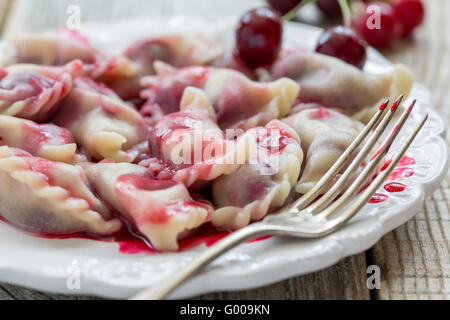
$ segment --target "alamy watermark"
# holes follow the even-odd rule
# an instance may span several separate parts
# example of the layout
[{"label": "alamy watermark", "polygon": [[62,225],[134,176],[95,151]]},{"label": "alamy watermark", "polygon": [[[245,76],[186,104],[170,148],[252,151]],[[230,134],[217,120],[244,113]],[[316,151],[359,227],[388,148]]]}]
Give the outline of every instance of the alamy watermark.
[{"label": "alamy watermark", "polygon": [[369,5],[367,8],[366,13],[369,15],[366,21],[366,25],[369,30],[373,30],[375,29],[380,30],[381,28],[381,10],[380,6],[376,5]]},{"label": "alamy watermark", "polygon": [[67,268],[67,272],[68,276],[66,282],[66,288],[72,291],[78,290],[81,290],[81,269],[78,263],[78,261],[73,261],[71,265]]},{"label": "alamy watermark", "polygon": [[370,291],[375,289],[379,290],[381,287],[381,271],[379,266],[377,265],[371,265],[367,267],[367,287]]},{"label": "alamy watermark", "polygon": [[66,12],[68,16],[66,24],[67,29],[72,30],[80,30],[81,26],[81,10],[80,6],[76,5],[70,5],[69,7],[68,5]]}]

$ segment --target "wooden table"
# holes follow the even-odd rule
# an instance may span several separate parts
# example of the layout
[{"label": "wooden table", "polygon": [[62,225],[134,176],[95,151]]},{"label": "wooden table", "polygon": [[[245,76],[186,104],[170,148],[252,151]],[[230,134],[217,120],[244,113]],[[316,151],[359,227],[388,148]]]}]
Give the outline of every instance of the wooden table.
[{"label": "wooden table", "polygon": [[[220,293],[203,296],[198,299],[446,299],[450,297],[450,209],[450,174],[442,186],[427,200],[415,218],[382,238],[374,247],[365,253],[346,258],[334,266],[319,272],[290,279],[264,288],[240,292]],[[219,1],[195,0],[47,0],[0,0],[0,31],[35,30],[65,26],[67,18],[66,8],[71,4],[79,4],[82,14],[82,21],[99,20],[111,20],[116,18],[137,17],[149,17],[160,14],[204,14],[211,15],[240,14],[248,8],[257,6],[262,0],[231,0]],[[386,56],[394,62],[402,62],[411,68],[417,76],[417,80],[431,89],[435,106],[439,109],[443,117],[450,120],[450,19],[450,1],[446,0],[426,0],[427,14],[426,21],[412,40],[402,42],[385,52]],[[88,297],[72,297],[47,294],[0,283],[0,299],[91,299]],[[367,276],[366,271],[367,265],[379,264],[382,274],[381,289],[369,291],[366,284]]]}]

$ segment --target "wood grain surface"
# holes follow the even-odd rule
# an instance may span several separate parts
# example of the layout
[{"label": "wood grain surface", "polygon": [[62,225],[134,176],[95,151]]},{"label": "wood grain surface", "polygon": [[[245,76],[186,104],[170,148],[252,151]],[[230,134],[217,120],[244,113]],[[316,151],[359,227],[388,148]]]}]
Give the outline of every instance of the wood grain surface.
[{"label": "wood grain surface", "polygon": [[[219,293],[202,296],[196,299],[446,299],[450,298],[450,174],[440,188],[427,200],[415,218],[382,238],[374,247],[365,253],[346,258],[334,266],[316,273],[293,278],[264,288],[239,292]],[[221,15],[240,14],[249,8],[261,4],[263,0],[239,0],[217,1],[197,0],[176,0],[170,1],[158,0],[0,0],[0,32],[47,29],[64,26],[67,19],[66,8],[72,4],[80,5],[82,13],[82,21],[101,20],[108,21],[115,19],[135,17],[143,18],[161,14],[168,15],[178,14]],[[446,120],[450,121],[450,20],[450,1],[446,0],[425,0],[427,12],[425,22],[412,39],[400,42],[390,49],[383,52],[391,61],[405,63],[416,75],[417,81],[422,83],[432,90],[434,104]],[[5,284],[0,284],[0,299],[96,299],[91,297],[53,295]],[[382,273],[381,290],[368,290],[366,268],[373,264],[379,265]]]}]

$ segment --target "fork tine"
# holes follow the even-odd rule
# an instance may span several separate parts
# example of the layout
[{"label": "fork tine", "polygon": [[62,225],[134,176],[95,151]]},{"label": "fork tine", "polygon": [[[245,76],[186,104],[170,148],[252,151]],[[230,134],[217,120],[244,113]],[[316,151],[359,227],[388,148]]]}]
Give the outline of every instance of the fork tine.
[{"label": "fork tine", "polygon": [[339,179],[325,194],[312,205],[306,209],[309,213],[314,214],[319,212],[338,196],[345,184],[349,180],[356,170],[367,157],[367,156],[372,150],[379,138],[384,132],[392,119],[394,114],[398,108],[403,98],[402,94],[396,101],[390,109],[388,113],[384,118],[375,131],[371,135],[369,139]]},{"label": "fork tine", "polygon": [[377,177],[357,200],[344,212],[336,218],[332,220],[334,222],[333,229],[336,230],[357,214],[362,207],[366,204],[373,195],[381,186],[386,179],[392,172],[395,168],[422,128],[428,119],[428,114],[426,114],[414,131],[407,140],[400,150],[395,156],[392,161],[386,169],[379,175]]},{"label": "fork tine", "polygon": [[389,100],[386,100],[379,108],[379,109],[366,126],[361,132],[358,136],[348,148],[341,156],[336,162],[333,166],[319,181],[309,192],[304,195],[291,206],[293,208],[296,210],[300,210],[308,206],[311,202],[315,200],[324,187],[326,187],[348,160],[355,150],[356,150],[379,121],[381,117],[389,103]]},{"label": "fork tine", "polygon": [[405,110],[396,124],[394,128],[384,142],[380,150],[376,154],[369,162],[363,171],[356,179],[347,190],[346,192],[321,214],[326,218],[328,218],[335,214],[335,213],[349,202],[359,191],[365,183],[372,175],[374,170],[378,165],[384,158],[384,156],[398,135],[398,134],[404,125],[410,114],[415,104],[415,100],[409,107]]}]

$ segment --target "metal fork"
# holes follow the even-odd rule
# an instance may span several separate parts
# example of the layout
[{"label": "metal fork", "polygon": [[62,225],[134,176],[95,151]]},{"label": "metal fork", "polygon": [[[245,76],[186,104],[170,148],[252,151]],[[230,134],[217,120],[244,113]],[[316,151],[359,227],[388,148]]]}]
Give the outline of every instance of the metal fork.
[{"label": "metal fork", "polygon": [[[387,168],[378,174],[371,184],[365,188],[368,179],[373,177],[374,171],[383,159],[409,116],[416,102],[415,100],[404,111],[376,154],[369,160],[364,169],[343,193],[342,189],[348,184],[349,179],[354,179],[355,172],[367,158],[369,154],[391,121],[403,98],[401,95],[392,106],[388,109],[389,101],[384,102],[372,119],[334,165],[311,190],[295,202],[266,217],[263,221],[252,224],[231,234],[211,247],[194,260],[161,283],[134,296],[131,300],[151,300],[164,299],[178,287],[208,264],[229,250],[246,241],[257,237],[269,235],[279,235],[306,238],[319,238],[330,234],[344,226],[369,200],[394,169],[428,119],[426,114],[416,128],[400,148]],[[335,184],[314,203],[331,181],[346,165],[346,170]]]}]

